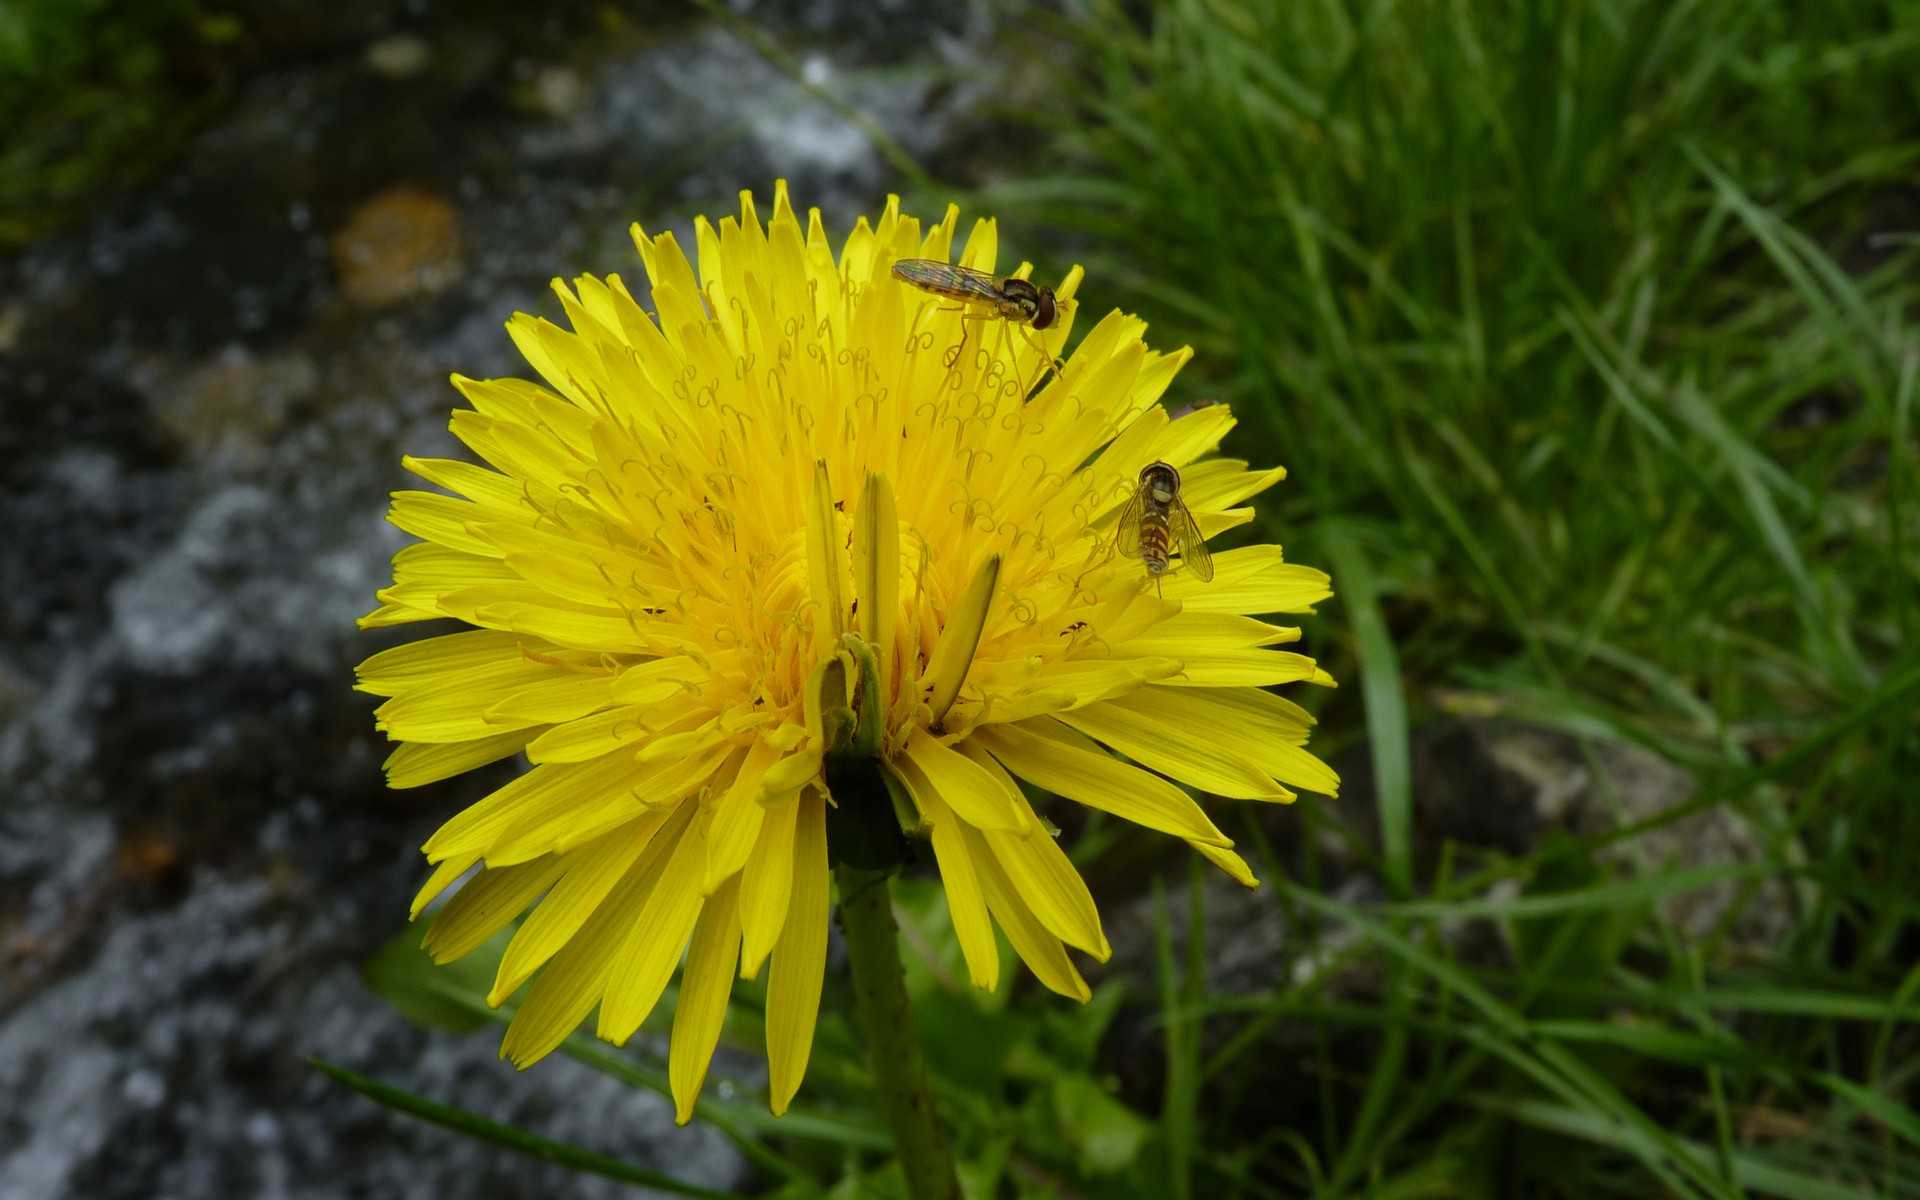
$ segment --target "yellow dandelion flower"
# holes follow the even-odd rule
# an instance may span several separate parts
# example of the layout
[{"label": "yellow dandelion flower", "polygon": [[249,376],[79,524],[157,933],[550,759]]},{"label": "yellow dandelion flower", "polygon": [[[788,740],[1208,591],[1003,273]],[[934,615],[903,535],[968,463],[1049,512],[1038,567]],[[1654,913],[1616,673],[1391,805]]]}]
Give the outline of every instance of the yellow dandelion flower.
[{"label": "yellow dandelion flower", "polygon": [[[718,1037],[733,978],[766,971],[771,1106],[783,1112],[802,1080],[812,1041],[827,947],[832,753],[853,738],[882,757],[902,825],[929,839],[973,984],[997,985],[996,925],[1042,984],[1083,1001],[1090,993],[1067,951],[1110,953],[1093,900],[1018,782],[1179,837],[1248,887],[1255,877],[1189,792],[1285,802],[1292,786],[1331,794],[1337,777],[1303,748],[1313,719],[1267,685],[1332,681],[1308,658],[1281,648],[1299,633],[1248,615],[1306,611],[1329,594],[1327,577],[1262,544],[1218,553],[1208,583],[1179,568],[1154,579],[1120,545],[1118,522],[1143,466],[1161,460],[1183,472],[1185,499],[1206,537],[1250,520],[1244,501],[1284,475],[1207,455],[1233,423],[1224,405],[1170,418],[1157,401],[1190,353],[1150,351],[1140,319],[1110,312],[1053,374],[1074,319],[1078,268],[1057,287],[1059,317],[1043,330],[991,318],[893,277],[898,259],[950,260],[958,210],[926,230],[891,201],[875,225],[860,221],[836,257],[816,210],[803,228],[782,185],[764,226],[749,195],[739,219],[697,223],[697,272],[671,234],[634,233],[650,284],[651,314],[616,275],[554,285],[573,330],[518,314],[508,331],[545,383],[453,378],[469,403],[450,427],[492,469],[444,459],[406,459],[409,470],[448,492],[397,492],[389,519],[422,540],[401,550],[368,627],[452,617],[474,628],[376,653],[358,673],[396,747],[386,766],[392,787],[414,787],[522,752],[532,767],[440,828],[423,847],[433,868],[414,915],[479,865],[433,920],[426,945],[443,962],[472,951],[531,908],[502,958],[489,1002],[498,1006],[526,986],[501,1052],[522,1067],[551,1052],[597,1007],[597,1035],[620,1044],[637,1032],[684,958],[669,1067],[680,1120],[689,1118]],[[957,263],[992,272],[996,227],[977,222]]]}]

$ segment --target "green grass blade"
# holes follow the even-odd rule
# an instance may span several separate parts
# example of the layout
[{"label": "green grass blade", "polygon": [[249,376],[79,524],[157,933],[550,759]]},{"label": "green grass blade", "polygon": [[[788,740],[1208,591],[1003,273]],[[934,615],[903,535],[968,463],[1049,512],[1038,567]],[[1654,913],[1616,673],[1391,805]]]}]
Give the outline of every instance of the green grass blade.
[{"label": "green grass blade", "polygon": [[1739,1195],[1732,1186],[1686,1153],[1671,1133],[1620,1094],[1615,1087],[1558,1044],[1541,1037],[1522,1014],[1514,1010],[1463,971],[1413,944],[1401,935],[1334,900],[1298,888],[1281,879],[1276,885],[1291,892],[1296,902],[1350,925],[1412,967],[1443,982],[1486,1021],[1486,1025],[1463,1029],[1463,1036],[1503,1059],[1569,1101],[1582,1103],[1589,1111],[1616,1124],[1628,1146],[1646,1169],[1683,1195],[1698,1194],[1696,1187],[1711,1195],[1730,1198]]},{"label": "green grass blade", "polygon": [[1916,387],[1916,378],[1920,376],[1920,352],[1910,351],[1903,357],[1896,394],[1888,453],[1886,521],[1889,531],[1890,563],[1893,604],[1903,649],[1910,653],[1914,644],[1914,576],[1916,567],[1908,555],[1906,540],[1910,495],[1913,486],[1914,458],[1909,445],[1911,415]]},{"label": "green grass blade", "polygon": [[[1169,915],[1162,886],[1156,876],[1154,887],[1154,929],[1164,1023],[1166,1066],[1162,1116],[1162,1124],[1167,1152],[1167,1187],[1176,1200],[1190,1200],[1192,1193],[1192,1172],[1196,1149],[1196,1105],[1199,1085],[1197,1031],[1190,1021],[1185,1000],[1191,983],[1182,981],[1182,972],[1175,964]],[[1199,927],[1197,916],[1190,924],[1190,938]],[[1199,896],[1194,896],[1195,912],[1199,910]]]},{"label": "green grass blade", "polygon": [[1820,1083],[1912,1145],[1920,1148],[1920,1115],[1898,1101],[1880,1092],[1839,1076],[1824,1072],[1815,1075]]},{"label": "green grass blade", "polygon": [[[1755,1154],[1736,1152],[1733,1159],[1735,1181],[1740,1187],[1787,1200],[1875,1200],[1873,1194],[1783,1168]],[[1535,1126],[1598,1144],[1630,1149],[1617,1130],[1577,1109],[1524,1098],[1480,1094],[1470,1098],[1474,1105]],[[1715,1158],[1713,1151],[1697,1142],[1685,1141],[1677,1143],[1688,1158],[1703,1163]]]},{"label": "green grass blade", "polygon": [[1392,895],[1403,898],[1412,892],[1411,852],[1412,828],[1411,759],[1407,714],[1397,653],[1379,606],[1374,575],[1351,529],[1337,524],[1324,533],[1322,540],[1331,558],[1338,591],[1347,606],[1359,663],[1380,827],[1383,871]]},{"label": "green grass blade", "polygon": [[1777,865],[1765,862],[1724,864],[1677,869],[1592,888],[1517,897],[1512,899],[1473,899],[1411,902],[1381,906],[1377,911],[1387,917],[1453,918],[1480,917],[1514,919],[1613,910],[1734,881],[1762,878],[1781,873]]},{"label": "green grass blade", "polygon": [[454,1106],[434,1101],[394,1086],[379,1082],[317,1058],[308,1058],[309,1063],[335,1081],[382,1106],[501,1148],[575,1170],[698,1200],[731,1200],[737,1194],[705,1188],[607,1156],[536,1135]]}]

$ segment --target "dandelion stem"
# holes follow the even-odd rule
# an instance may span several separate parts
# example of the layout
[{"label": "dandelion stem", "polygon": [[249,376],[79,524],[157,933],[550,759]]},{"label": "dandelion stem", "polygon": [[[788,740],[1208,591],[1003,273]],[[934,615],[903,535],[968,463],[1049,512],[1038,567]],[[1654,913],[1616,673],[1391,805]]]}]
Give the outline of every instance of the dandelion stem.
[{"label": "dandelion stem", "polygon": [[944,1130],[940,1124],[906,989],[887,871],[855,867],[842,860],[836,867],[840,911],[860,1023],[865,1031],[874,1079],[912,1200],[958,1200],[961,1194]]}]

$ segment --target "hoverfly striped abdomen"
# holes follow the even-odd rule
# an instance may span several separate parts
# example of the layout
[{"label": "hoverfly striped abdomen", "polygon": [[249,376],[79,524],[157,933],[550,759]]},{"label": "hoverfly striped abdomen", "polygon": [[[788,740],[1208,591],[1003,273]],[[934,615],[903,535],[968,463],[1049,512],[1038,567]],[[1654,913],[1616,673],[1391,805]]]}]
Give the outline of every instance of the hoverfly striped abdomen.
[{"label": "hoverfly striped abdomen", "polygon": [[1150,576],[1157,580],[1170,569],[1170,554],[1177,549],[1188,570],[1202,583],[1213,577],[1211,558],[1199,528],[1182,497],[1179,471],[1170,464],[1159,460],[1141,469],[1133,497],[1122,513],[1117,537],[1120,551],[1143,562]]}]

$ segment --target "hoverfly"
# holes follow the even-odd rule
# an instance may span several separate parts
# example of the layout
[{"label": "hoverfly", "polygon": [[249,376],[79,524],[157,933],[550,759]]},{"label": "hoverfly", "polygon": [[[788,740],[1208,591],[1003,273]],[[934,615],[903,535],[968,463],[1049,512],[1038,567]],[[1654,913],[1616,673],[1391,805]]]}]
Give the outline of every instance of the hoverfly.
[{"label": "hoverfly", "polygon": [[1055,296],[1050,288],[1013,277],[999,277],[977,270],[932,259],[904,259],[893,263],[892,271],[895,277],[916,287],[978,308],[985,307],[992,315],[1044,331],[1053,324],[1058,312]]},{"label": "hoverfly", "polygon": [[1156,585],[1169,568],[1169,553],[1176,548],[1190,573],[1200,582],[1210,581],[1214,573],[1211,557],[1195,519],[1182,498],[1180,477],[1176,468],[1161,460],[1142,468],[1134,495],[1120,516],[1117,547],[1129,557],[1141,559]]},{"label": "hoverfly", "polygon": [[[962,319],[977,320],[983,317],[997,317],[1041,332],[1053,326],[1060,312],[1053,289],[1017,277],[997,276],[978,270],[931,259],[903,259],[892,264],[893,276],[918,288],[963,303],[974,315]],[[1044,354],[1055,375],[1064,369],[1061,363],[1028,333],[1025,338]],[[1023,383],[1023,394],[1031,392],[1032,387]],[[955,347],[954,362],[958,361],[959,347]]]}]

